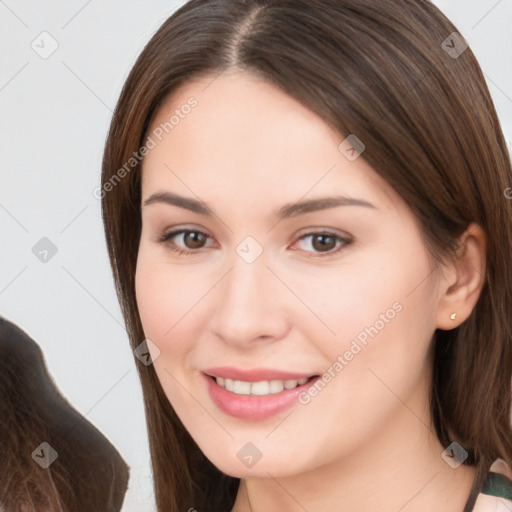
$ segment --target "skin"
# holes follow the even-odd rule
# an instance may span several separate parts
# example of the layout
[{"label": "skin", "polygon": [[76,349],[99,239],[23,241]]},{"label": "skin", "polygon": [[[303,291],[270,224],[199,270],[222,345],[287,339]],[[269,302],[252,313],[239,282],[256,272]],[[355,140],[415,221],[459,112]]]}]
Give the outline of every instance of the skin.
[{"label": "skin", "polygon": [[[329,128],[320,117],[277,88],[250,75],[234,70],[185,84],[168,97],[152,121],[151,131],[194,95],[199,104],[144,158],[142,180],[142,229],[136,274],[136,296],[145,334],[160,350],[150,347],[156,373],[172,406],[205,455],[223,472],[242,479],[233,512],[342,510],[347,512],[384,511],[462,511],[476,472],[470,467],[451,468],[441,457],[443,449],[430,425],[428,398],[431,371],[428,350],[435,328],[453,329],[468,317],[479,296],[485,273],[485,235],[473,223],[463,235],[458,259],[442,267],[434,266],[422,241],[415,216],[393,189],[360,157],[350,162],[337,148],[345,137]],[[246,421],[224,414],[211,400],[199,372],[209,367],[271,368],[321,374],[349,349],[352,341],[365,327],[371,326],[398,300],[403,309],[306,405],[299,404],[265,421]],[[343,205],[278,221],[274,214],[283,204],[336,194],[369,201],[375,208]],[[211,207],[216,216],[208,217],[166,203],[143,204],[150,195],[166,191],[201,200]],[[264,252],[250,265],[235,250],[248,234],[258,241]],[[251,469],[241,463],[236,453],[251,441],[263,455]],[[203,231],[208,237],[196,240],[179,235],[163,244],[156,237],[178,228]],[[325,248],[312,233],[325,231],[353,240],[349,244],[329,239]],[[172,251],[172,241],[179,248],[197,252],[185,256]]]}]

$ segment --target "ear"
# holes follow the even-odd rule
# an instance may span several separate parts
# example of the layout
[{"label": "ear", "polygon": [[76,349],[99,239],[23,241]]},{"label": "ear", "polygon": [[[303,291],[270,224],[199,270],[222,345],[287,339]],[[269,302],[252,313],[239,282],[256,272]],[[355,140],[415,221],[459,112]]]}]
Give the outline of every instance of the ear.
[{"label": "ear", "polygon": [[[440,329],[449,330],[457,327],[468,318],[477,302],[485,282],[486,270],[486,259],[487,241],[485,233],[477,223],[471,223],[460,239],[455,261],[451,262],[445,266],[440,290],[441,294],[439,301],[436,319],[436,327]],[[455,319],[450,318],[453,313],[457,313]]]}]

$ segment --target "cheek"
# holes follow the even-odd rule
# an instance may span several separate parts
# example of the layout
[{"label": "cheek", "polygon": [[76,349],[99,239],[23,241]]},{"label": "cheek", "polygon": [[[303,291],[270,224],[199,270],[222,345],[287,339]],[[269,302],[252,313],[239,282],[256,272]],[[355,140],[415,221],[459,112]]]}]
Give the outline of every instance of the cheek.
[{"label": "cheek", "polygon": [[353,264],[324,272],[309,273],[309,279],[301,280],[299,274],[295,274],[293,287],[315,315],[304,315],[310,326],[309,336],[314,340],[322,339],[322,344],[327,354],[338,354],[350,348],[351,343],[355,338],[363,348],[373,339],[387,338],[391,330],[395,331],[414,330],[413,321],[406,321],[406,317],[414,312],[419,316],[416,321],[422,321],[419,317],[430,314],[427,307],[420,305],[425,299],[420,289],[413,292],[414,283],[418,283],[427,272],[428,262],[417,255],[410,259],[398,258],[396,253],[383,253],[357,259]]},{"label": "cheek", "polygon": [[[358,394],[363,403],[374,403],[376,408],[385,403],[391,407],[397,395],[404,399],[416,391],[428,374],[427,356],[434,328],[435,308],[429,281],[425,279],[431,269],[426,258],[422,260],[423,255],[418,253],[414,259],[397,259],[391,272],[388,267],[382,273],[382,278],[374,283],[367,282],[366,294],[359,295],[358,306],[350,322],[351,327],[350,334],[344,342],[348,351],[347,356],[353,358],[347,373],[353,377],[350,381],[353,386],[353,392]],[[350,352],[357,351],[357,345],[362,349],[355,356],[351,356]],[[387,395],[390,401],[384,400]]]},{"label": "cheek", "polygon": [[138,258],[135,279],[135,289],[138,309],[145,335],[158,346],[164,359],[171,349],[174,354],[184,350],[187,338],[176,335],[183,318],[190,306],[186,306],[194,301],[194,294],[190,287],[185,286],[181,283],[187,279],[184,272],[180,272],[167,266],[153,257],[150,252],[141,247]]},{"label": "cheek", "polygon": [[163,293],[164,286],[160,279],[158,278],[160,274],[155,271],[155,267],[151,265],[150,261],[144,257],[144,251],[140,250],[137,265],[135,277],[135,287],[137,304],[139,313],[146,337],[151,338],[160,338],[166,329],[167,317],[161,314],[162,310],[166,308],[165,301],[165,297]]},{"label": "cheek", "polygon": [[191,369],[190,354],[197,349],[197,343],[207,327],[206,323],[209,317],[207,310],[212,305],[211,300],[212,294],[208,293],[219,277],[210,273],[201,274],[200,269],[191,264],[179,264],[172,262],[160,251],[143,242],[139,250],[135,279],[135,290],[138,309],[145,336],[151,340],[159,349],[160,353],[154,364],[156,370],[162,383],[168,382],[172,388],[174,381],[163,369],[182,379]]},{"label": "cheek", "polygon": [[185,278],[182,272],[177,272],[166,265],[158,262],[152,257],[146,257],[143,247],[139,253],[135,278],[135,286],[137,305],[145,337],[158,347],[158,351],[149,343],[149,349],[153,362],[153,366],[158,379],[169,401],[177,412],[186,410],[187,398],[183,393],[182,386],[185,381],[184,372],[186,368],[186,355],[191,350],[194,337],[189,331],[185,333],[187,326],[187,318],[186,313],[190,308],[189,303],[197,301],[186,292],[187,288],[182,286],[182,282]]},{"label": "cheek", "polygon": [[435,303],[429,281],[430,265],[423,248],[419,244],[416,251],[409,249],[409,253],[380,251],[339,272],[332,272],[331,279],[315,280],[321,287],[303,283],[301,288],[305,296],[309,295],[309,304],[332,332],[327,336],[319,336],[318,329],[327,332],[319,321],[311,315],[308,337],[312,340],[318,340],[317,346],[330,363],[326,370],[331,369],[331,374],[340,376],[330,390],[343,389],[345,394],[337,394],[332,399],[342,403],[346,399],[338,397],[358,397],[357,404],[349,407],[362,413],[363,404],[382,405],[382,394],[390,393],[383,382],[401,396],[407,395],[424,376],[423,372],[431,337],[434,330]]}]

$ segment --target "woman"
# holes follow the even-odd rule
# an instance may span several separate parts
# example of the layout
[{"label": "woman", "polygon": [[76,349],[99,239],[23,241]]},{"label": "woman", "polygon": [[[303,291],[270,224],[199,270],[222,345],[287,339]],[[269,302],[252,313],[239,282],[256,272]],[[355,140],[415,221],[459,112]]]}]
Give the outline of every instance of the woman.
[{"label": "woman", "polygon": [[512,297],[512,207],[504,192],[511,184],[511,165],[497,116],[479,66],[453,25],[429,1],[385,0],[222,0],[191,0],[170,17],[147,44],[126,81],[113,118],[104,153],[101,197],[109,257],[144,392],[158,512],[181,510],[251,512],[282,510],[441,510],[482,512],[512,506],[512,434],[510,425],[512,334],[508,314]]}]

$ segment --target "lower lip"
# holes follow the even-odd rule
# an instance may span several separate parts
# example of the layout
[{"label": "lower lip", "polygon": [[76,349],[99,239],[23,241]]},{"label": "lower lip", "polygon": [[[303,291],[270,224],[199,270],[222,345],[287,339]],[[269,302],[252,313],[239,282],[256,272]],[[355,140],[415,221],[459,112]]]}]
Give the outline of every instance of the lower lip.
[{"label": "lower lip", "polygon": [[203,378],[205,379],[209,394],[213,402],[225,413],[231,416],[245,420],[258,421],[264,420],[273,416],[285,410],[293,405],[298,400],[298,396],[308,388],[312,386],[320,376],[311,379],[304,384],[293,389],[261,396],[255,395],[240,395],[229,391],[217,384],[215,380],[206,374],[202,374]]}]

